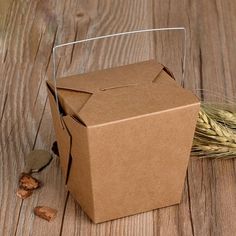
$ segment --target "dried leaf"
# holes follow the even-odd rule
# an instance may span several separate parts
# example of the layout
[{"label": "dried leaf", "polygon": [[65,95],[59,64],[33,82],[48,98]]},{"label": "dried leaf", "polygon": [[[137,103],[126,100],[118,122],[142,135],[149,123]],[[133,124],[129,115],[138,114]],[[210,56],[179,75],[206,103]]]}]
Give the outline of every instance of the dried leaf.
[{"label": "dried leaf", "polygon": [[19,198],[24,199],[25,199],[32,195],[32,190],[30,190],[20,189],[22,188],[18,189],[16,194]]},{"label": "dried leaf", "polygon": [[49,221],[53,220],[56,216],[57,214],[57,210],[46,206],[38,206],[34,208],[34,214],[39,217],[48,221]]},{"label": "dried leaf", "polygon": [[26,156],[25,160],[27,172],[38,172],[40,171],[49,164],[52,159],[52,157],[48,151],[44,150],[35,150],[31,152]]},{"label": "dried leaf", "polygon": [[28,190],[33,190],[39,188],[41,186],[41,182],[35,178],[31,176],[32,175],[26,173],[22,173],[19,180],[19,186],[21,189]]}]

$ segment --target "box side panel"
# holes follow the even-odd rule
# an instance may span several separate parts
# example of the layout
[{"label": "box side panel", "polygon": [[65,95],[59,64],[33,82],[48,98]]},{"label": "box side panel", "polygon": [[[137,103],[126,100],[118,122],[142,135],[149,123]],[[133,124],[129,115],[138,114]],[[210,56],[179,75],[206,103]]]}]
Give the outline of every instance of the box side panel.
[{"label": "box side panel", "polygon": [[72,159],[69,172],[68,177],[67,185],[69,190],[73,196],[79,203],[84,211],[93,219],[94,218],[93,197],[92,189],[91,184],[90,161],[88,146],[87,128],[81,124],[76,120],[70,116],[66,116],[64,119],[67,127],[70,133],[72,138],[71,145],[71,153]]},{"label": "box side panel", "polygon": [[59,114],[57,108],[56,104],[55,99],[49,88],[48,91],[48,92],[51,110],[53,121],[54,128],[56,137],[58,144],[59,153],[60,157],[60,163],[63,173],[63,174],[66,178],[68,165],[69,162],[70,152],[71,138],[66,128],[63,124],[63,120],[61,119]]},{"label": "box side panel", "polygon": [[95,222],[100,222],[154,209],[175,204],[180,202],[190,152],[199,108],[199,104],[197,104],[136,119],[111,124],[104,126],[89,128],[89,144],[91,160],[91,170],[94,199]]}]

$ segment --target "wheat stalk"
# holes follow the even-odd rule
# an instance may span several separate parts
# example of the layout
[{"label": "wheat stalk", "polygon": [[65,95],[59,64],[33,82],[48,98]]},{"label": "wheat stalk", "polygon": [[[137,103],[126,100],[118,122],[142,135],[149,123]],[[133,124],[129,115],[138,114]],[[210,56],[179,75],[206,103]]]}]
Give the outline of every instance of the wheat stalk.
[{"label": "wheat stalk", "polygon": [[[233,130],[226,126],[222,124],[226,121],[223,119],[221,119],[220,122],[216,120],[214,115],[212,119],[212,112],[207,113],[209,111],[206,107],[202,106],[198,117],[196,129],[193,144],[192,150],[191,154],[195,156],[205,157],[212,158],[227,158],[236,157],[236,134]],[[222,118],[227,116],[229,122],[229,114],[225,113],[227,114],[222,115]]]}]

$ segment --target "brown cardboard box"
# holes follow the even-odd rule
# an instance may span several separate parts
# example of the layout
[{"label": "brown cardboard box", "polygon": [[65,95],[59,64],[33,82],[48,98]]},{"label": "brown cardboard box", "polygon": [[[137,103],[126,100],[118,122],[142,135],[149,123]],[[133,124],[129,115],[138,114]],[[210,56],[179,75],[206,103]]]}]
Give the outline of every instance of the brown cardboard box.
[{"label": "brown cardboard box", "polygon": [[66,178],[66,183],[71,193],[91,219],[97,223],[150,210],[175,204],[180,202],[187,167],[200,103],[192,93],[182,88],[173,80],[172,74],[162,65],[153,60],[135,64],[57,79],[58,95],[62,113],[60,117],[57,111],[54,90],[52,81],[47,81],[51,108],[59,150],[62,169]]}]

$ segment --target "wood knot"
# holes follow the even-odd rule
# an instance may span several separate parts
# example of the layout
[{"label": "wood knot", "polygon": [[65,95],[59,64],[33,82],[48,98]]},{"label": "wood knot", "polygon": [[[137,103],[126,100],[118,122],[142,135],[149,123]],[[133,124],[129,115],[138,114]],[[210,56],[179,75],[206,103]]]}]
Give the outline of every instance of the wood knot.
[{"label": "wood knot", "polygon": [[76,15],[76,17],[81,18],[85,15],[84,14],[83,12],[78,12]]}]

